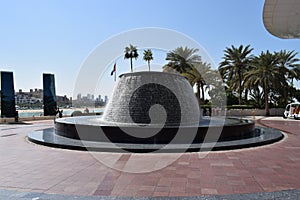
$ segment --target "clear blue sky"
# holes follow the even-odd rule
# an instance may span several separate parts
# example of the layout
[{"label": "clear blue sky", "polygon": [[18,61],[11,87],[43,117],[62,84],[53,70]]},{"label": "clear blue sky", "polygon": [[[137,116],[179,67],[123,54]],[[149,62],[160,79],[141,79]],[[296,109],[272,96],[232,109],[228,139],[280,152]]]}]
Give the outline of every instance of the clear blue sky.
[{"label": "clear blue sky", "polygon": [[72,96],[75,81],[83,61],[95,47],[108,38],[121,32],[137,28],[150,27],[158,27],[176,30],[185,34],[194,39],[205,48],[216,64],[222,60],[224,48],[233,45],[237,46],[250,44],[256,55],[265,50],[276,51],[283,49],[300,51],[300,39],[283,40],[270,35],[263,26],[262,15],[264,0],[190,0],[186,1],[180,0],[157,0],[145,1],[141,0],[123,1],[111,0],[107,1],[95,0],[80,1],[76,0],[37,0],[15,1],[0,1],[0,70],[14,71],[16,91],[21,88],[26,91],[32,88],[42,88],[42,73],[54,73],[56,80],[56,92],[60,95],[66,94]]}]

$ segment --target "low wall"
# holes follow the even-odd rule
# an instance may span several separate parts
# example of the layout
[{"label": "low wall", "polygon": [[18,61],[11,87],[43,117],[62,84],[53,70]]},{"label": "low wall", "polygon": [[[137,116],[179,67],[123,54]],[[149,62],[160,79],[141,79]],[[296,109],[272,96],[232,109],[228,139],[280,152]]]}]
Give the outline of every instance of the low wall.
[{"label": "low wall", "polygon": [[15,122],[15,118],[0,118],[0,123],[10,123]]},{"label": "low wall", "polygon": [[[229,109],[231,110],[227,110],[226,114],[228,115],[226,116],[265,116],[265,110],[263,109]],[[282,108],[271,108],[270,111],[270,116],[282,116],[284,111],[284,109]]]},{"label": "low wall", "polygon": [[55,116],[35,116],[37,117],[33,116],[31,117],[25,117],[19,118],[19,121],[26,121],[41,120],[52,120],[50,119],[54,120]]},{"label": "low wall", "polygon": [[[229,109],[231,110],[227,110],[226,115],[229,116],[265,116],[265,110],[263,109]],[[54,120],[55,117],[53,116],[37,116],[35,117],[29,117],[19,118],[19,121],[24,121],[43,120]],[[282,116],[284,111],[284,109],[282,108],[271,108],[270,111],[270,116]],[[0,123],[11,123],[15,122],[15,118],[0,118]],[[82,113],[83,116],[92,115],[99,115],[103,113]],[[214,112],[213,116],[216,115],[224,115],[224,112],[218,111],[216,112]],[[203,113],[203,111],[201,108],[201,112]],[[66,117],[70,117],[68,116],[63,116]]]},{"label": "low wall", "polygon": [[[20,122],[28,121],[41,120],[53,120],[57,117],[53,116],[32,116],[30,117],[21,117],[17,120]],[[15,122],[15,118],[0,118],[0,124],[3,123],[11,123]],[[100,112],[96,112],[98,113],[82,113],[79,115],[75,115],[78,116],[88,116],[97,115],[101,115],[104,113]],[[70,117],[72,116],[66,115],[62,116],[65,117]]]},{"label": "low wall", "polygon": [[[54,120],[55,117],[53,116],[40,116],[34,117],[35,116],[31,117],[27,117],[19,118],[18,120],[19,122],[26,121],[42,120]],[[16,122],[15,119],[16,118],[0,118],[0,124],[3,123],[12,123]]]}]

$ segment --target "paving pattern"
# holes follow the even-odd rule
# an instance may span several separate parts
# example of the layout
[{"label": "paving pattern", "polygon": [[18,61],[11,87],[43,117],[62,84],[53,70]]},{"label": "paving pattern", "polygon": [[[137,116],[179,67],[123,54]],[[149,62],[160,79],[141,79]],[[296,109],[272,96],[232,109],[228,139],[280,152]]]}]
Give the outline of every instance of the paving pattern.
[{"label": "paving pattern", "polygon": [[[158,197],[216,195],[226,195],[252,193],[259,193],[290,190],[295,191],[300,188],[300,121],[290,120],[285,120],[278,118],[271,117],[256,120],[258,125],[271,127],[285,131],[285,138],[281,141],[274,144],[260,147],[229,151],[224,151],[204,153],[186,153],[181,155],[172,163],[161,169],[142,173],[130,173],[122,171],[131,166],[137,169],[141,166],[145,166],[150,161],[156,159],[162,162],[175,155],[169,154],[141,154],[97,153],[92,154],[84,151],[76,151],[46,147],[28,142],[25,136],[32,131],[52,127],[54,121],[36,121],[31,124],[16,124],[12,125],[4,124],[0,125],[0,189],[5,191],[9,190],[23,192],[49,194],[90,196]],[[111,168],[100,162],[95,157],[109,161]]]}]

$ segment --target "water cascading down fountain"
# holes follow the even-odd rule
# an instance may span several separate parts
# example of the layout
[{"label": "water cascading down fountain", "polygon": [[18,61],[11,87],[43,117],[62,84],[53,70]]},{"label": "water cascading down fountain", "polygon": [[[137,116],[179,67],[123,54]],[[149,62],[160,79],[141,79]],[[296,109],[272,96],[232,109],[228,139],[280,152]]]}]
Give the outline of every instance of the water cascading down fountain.
[{"label": "water cascading down fountain", "polygon": [[143,152],[177,152],[194,151],[221,150],[251,147],[275,142],[283,138],[283,134],[276,130],[259,127],[255,127],[255,123],[251,120],[240,119],[236,118],[214,117],[204,117],[200,116],[200,109],[192,88],[189,83],[183,76],[179,75],[161,72],[136,72],[121,75],[114,89],[111,97],[102,116],[85,116],[56,119],[55,128],[32,132],[28,136],[29,140],[36,143],[49,146],[72,149],[118,152],[118,151]]}]

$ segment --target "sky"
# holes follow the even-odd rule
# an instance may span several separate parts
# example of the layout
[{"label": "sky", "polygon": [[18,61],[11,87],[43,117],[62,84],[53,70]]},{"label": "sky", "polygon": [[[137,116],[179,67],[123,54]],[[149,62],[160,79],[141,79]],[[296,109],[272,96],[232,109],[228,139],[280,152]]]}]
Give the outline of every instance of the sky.
[{"label": "sky", "polygon": [[[294,50],[300,53],[300,39],[280,39],[270,34],[263,25],[262,15],[264,0],[185,0],[153,0],[149,1],[139,0],[125,1],[111,0],[107,1],[97,0],[48,0],[4,1],[0,0],[0,71],[14,71],[15,90],[29,91],[29,89],[42,88],[42,73],[55,73],[56,89],[56,94],[77,97],[74,93],[74,85],[84,62],[94,49],[111,37],[130,30],[148,27],[155,27],[173,30],[184,34],[196,41],[204,48],[216,65],[221,61],[226,47],[244,45],[249,45],[254,49],[253,54],[258,55],[262,51]],[[106,77],[107,81],[98,82],[100,89],[98,93],[109,96],[114,82],[112,77]],[[130,71],[129,63],[121,57],[117,59],[119,71]],[[112,67],[108,66],[107,71],[108,75]],[[300,84],[296,83],[299,89]]]}]

